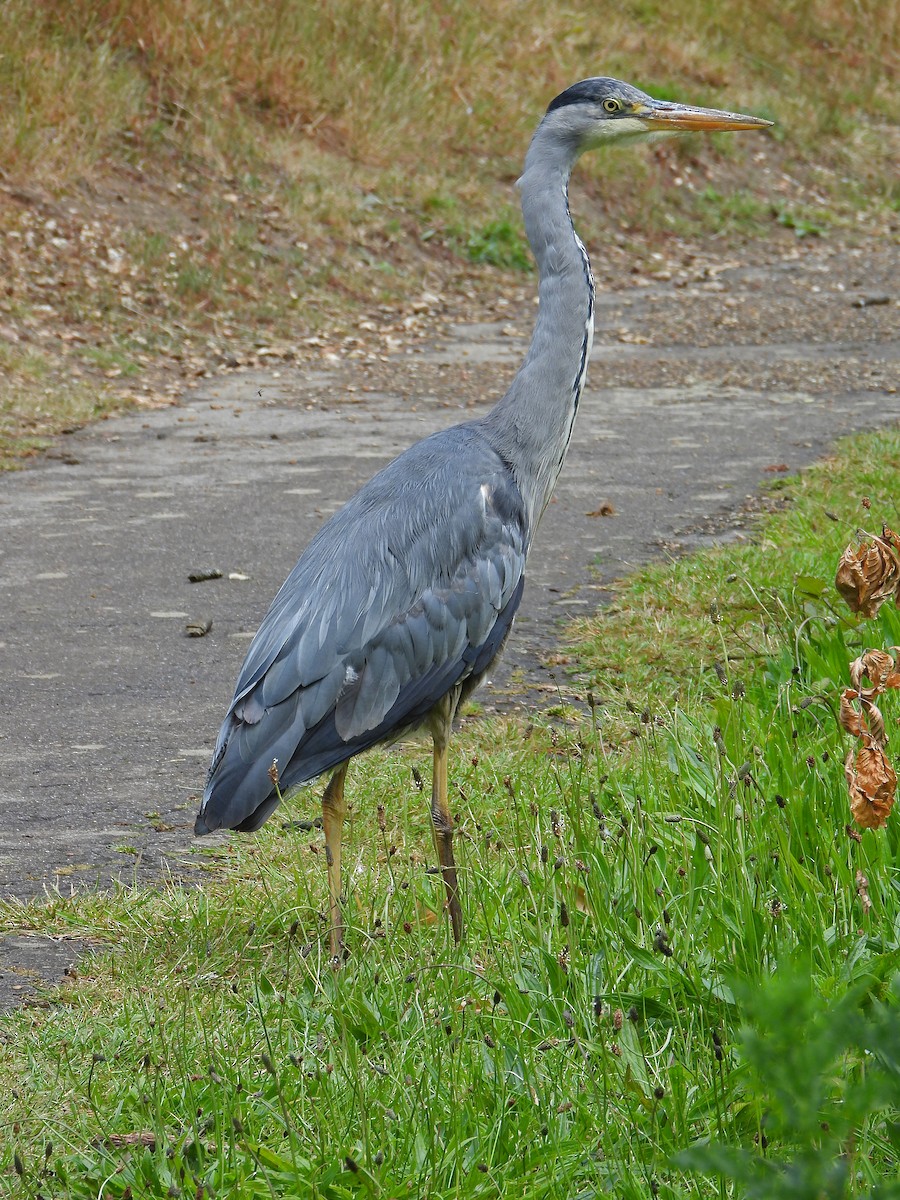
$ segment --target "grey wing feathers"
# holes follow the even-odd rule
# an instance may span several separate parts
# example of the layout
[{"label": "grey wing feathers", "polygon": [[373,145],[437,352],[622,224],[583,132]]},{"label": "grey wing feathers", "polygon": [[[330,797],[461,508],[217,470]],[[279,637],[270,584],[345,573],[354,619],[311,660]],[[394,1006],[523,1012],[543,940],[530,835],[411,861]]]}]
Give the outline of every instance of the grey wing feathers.
[{"label": "grey wing feathers", "polygon": [[421,720],[442,695],[470,675],[481,675],[504,642],[521,596],[528,537],[522,501],[509,469],[472,426],[459,426],[417,444],[377,475],[319,531],[280,590],[254,639],[240,674],[232,706],[221,729],[197,823],[198,833],[224,827],[250,829],[259,827],[277,803],[268,771],[277,758],[282,790],[304,783],[355,754]]}]

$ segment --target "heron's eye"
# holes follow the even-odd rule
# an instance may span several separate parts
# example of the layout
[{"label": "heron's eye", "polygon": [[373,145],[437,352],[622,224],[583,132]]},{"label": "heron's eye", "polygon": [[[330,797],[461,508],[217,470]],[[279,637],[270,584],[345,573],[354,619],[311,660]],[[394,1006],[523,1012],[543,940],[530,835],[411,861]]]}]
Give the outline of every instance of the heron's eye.
[{"label": "heron's eye", "polygon": [[622,104],[619,100],[612,98],[608,98],[602,102],[604,110],[610,114],[620,112],[622,108]]}]

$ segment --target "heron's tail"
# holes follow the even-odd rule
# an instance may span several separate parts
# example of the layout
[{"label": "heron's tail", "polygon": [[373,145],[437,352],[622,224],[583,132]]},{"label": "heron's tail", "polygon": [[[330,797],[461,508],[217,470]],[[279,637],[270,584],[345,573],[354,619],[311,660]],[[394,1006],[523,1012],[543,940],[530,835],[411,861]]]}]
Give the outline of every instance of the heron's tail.
[{"label": "heron's tail", "polygon": [[273,766],[279,759],[279,751],[288,733],[288,759],[296,741],[284,728],[273,728],[274,722],[263,719],[252,723],[242,719],[232,711],[226,718],[220,731],[194,828],[195,836],[203,836],[218,829],[230,829],[246,832],[255,831],[267,820],[281,799]]}]

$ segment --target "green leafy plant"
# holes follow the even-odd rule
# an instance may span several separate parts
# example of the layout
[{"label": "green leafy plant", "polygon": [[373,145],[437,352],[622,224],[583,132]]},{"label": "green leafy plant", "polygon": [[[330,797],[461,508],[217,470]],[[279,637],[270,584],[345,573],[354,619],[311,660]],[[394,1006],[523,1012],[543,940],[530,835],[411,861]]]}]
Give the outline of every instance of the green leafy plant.
[{"label": "green leafy plant", "polygon": [[886,1146],[900,1146],[900,975],[888,989],[880,978],[871,977],[834,999],[820,993],[798,961],[779,969],[762,987],[735,986],[744,1019],[735,1054],[745,1071],[740,1091],[753,1129],[750,1145],[736,1146],[715,1140],[694,1146],[675,1157],[676,1164],[693,1172],[731,1181],[746,1200],[842,1200],[849,1195],[885,1199],[900,1196],[900,1183],[879,1179],[869,1162],[855,1151],[861,1129]]},{"label": "green leafy plant", "polygon": [[825,223],[821,215],[814,216],[786,208],[781,208],[776,211],[776,218],[778,223],[786,228],[793,230],[798,238],[811,237],[823,237],[826,231]]},{"label": "green leafy plant", "polygon": [[481,229],[471,233],[466,244],[466,248],[469,258],[476,263],[484,263],[502,268],[529,271],[533,269],[533,261],[520,224],[509,219],[503,218],[487,222]]}]

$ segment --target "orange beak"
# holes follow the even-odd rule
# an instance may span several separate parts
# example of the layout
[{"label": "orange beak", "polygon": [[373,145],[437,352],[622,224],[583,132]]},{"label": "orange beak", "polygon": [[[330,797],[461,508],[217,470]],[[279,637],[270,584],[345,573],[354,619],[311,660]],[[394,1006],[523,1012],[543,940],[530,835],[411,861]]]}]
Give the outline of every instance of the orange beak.
[{"label": "orange beak", "polygon": [[635,113],[649,131],[672,132],[725,131],[735,131],[771,127],[773,122],[758,117],[728,112],[659,101]]}]

